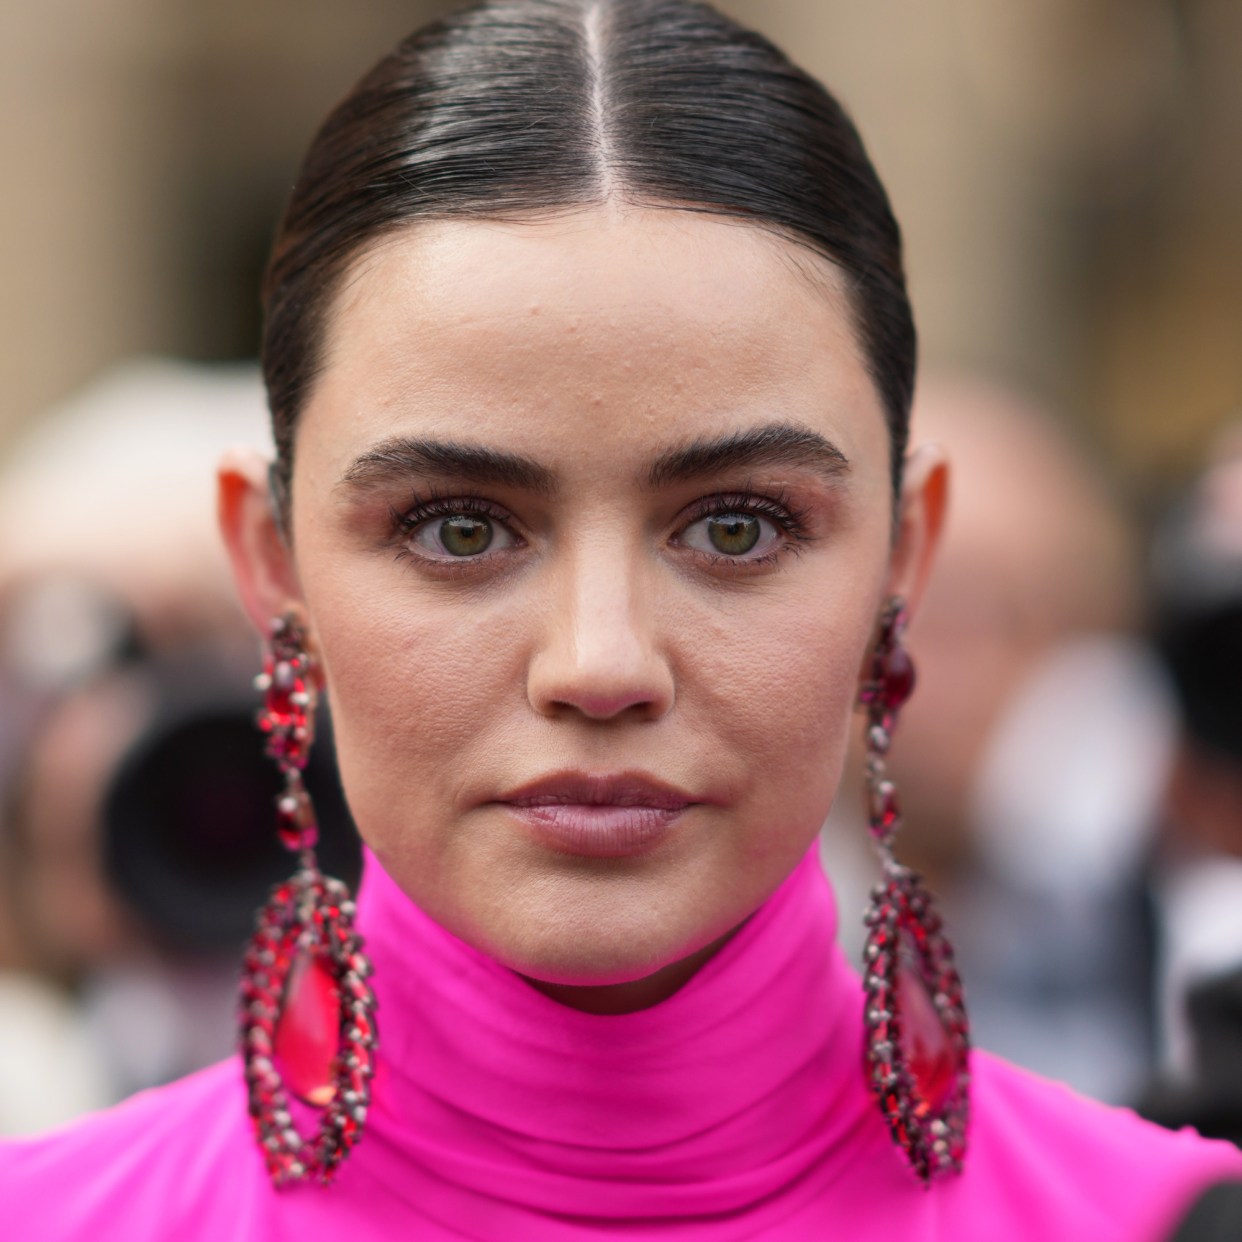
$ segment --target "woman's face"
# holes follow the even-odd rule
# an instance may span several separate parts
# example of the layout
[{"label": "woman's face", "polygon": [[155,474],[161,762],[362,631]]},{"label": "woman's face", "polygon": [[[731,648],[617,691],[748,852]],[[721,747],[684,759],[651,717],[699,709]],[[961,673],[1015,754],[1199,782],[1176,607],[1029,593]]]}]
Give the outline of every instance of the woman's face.
[{"label": "woman's face", "polygon": [[583,212],[531,223],[427,223],[390,238],[356,264],[333,309],[324,368],[303,413],[297,437],[289,555],[273,537],[257,468],[225,467],[222,509],[244,596],[257,622],[292,606],[305,616],[323,666],[345,791],[362,835],[409,897],[453,934],[526,975],[553,985],[608,985],[639,979],[703,950],[748,917],[783,880],[813,841],[836,792],[864,655],[885,595],[916,590],[936,523],[943,470],[915,465],[895,546],[886,423],[833,268],[755,228],[699,213],[638,209]]}]

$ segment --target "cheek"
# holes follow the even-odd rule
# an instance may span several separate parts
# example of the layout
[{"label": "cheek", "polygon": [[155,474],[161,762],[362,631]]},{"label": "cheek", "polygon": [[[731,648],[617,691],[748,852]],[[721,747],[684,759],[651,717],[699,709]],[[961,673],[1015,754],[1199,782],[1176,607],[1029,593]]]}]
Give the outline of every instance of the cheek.
[{"label": "cheek", "polygon": [[748,601],[741,613],[711,625],[700,618],[680,642],[682,705],[692,731],[710,731],[745,767],[753,828],[764,836],[768,830],[814,831],[828,811],[844,760],[861,659],[871,628],[872,610],[860,604],[860,592],[828,590],[812,600],[799,591],[797,600]]},{"label": "cheek", "polygon": [[356,583],[312,575],[304,585],[323,655],[343,786],[366,841],[388,853],[400,835],[401,852],[432,845],[438,831],[447,830],[446,813],[463,800],[486,755],[504,749],[503,730],[524,700],[524,662],[517,634],[524,628],[513,607],[451,607],[414,590],[400,575],[382,591],[364,579]]}]

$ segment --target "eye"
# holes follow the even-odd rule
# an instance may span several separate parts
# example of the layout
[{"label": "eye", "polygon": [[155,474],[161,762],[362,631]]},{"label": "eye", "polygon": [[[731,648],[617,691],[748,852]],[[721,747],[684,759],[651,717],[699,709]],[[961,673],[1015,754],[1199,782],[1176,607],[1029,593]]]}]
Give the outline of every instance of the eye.
[{"label": "eye", "polygon": [[739,511],[714,514],[691,523],[678,538],[678,543],[715,556],[742,557],[760,556],[772,550],[779,540],[781,532],[772,522],[753,512]]},{"label": "eye", "polygon": [[458,513],[445,517],[433,518],[422,523],[413,530],[409,542],[420,551],[436,559],[475,557],[486,551],[510,547],[515,541],[511,533],[499,523],[482,513]]}]

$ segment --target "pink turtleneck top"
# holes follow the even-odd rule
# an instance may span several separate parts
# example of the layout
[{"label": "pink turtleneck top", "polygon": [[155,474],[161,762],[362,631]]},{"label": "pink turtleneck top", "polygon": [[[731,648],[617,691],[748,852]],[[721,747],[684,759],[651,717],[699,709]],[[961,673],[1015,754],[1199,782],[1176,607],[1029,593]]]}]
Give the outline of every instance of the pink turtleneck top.
[{"label": "pink turtleneck top", "polygon": [[672,998],[646,1011],[608,1018],[563,1007],[428,920],[369,856],[358,915],[376,970],[383,1063],[364,1137],[332,1185],[272,1189],[252,1137],[236,1058],[46,1135],[0,1146],[0,1233],[23,1242],[315,1242],[448,1242],[575,1242],[604,1238],[723,1242],[745,1239],[851,1242],[1153,1242],[1166,1237],[1199,1191],[1216,1180],[1242,1177],[1242,1154],[1232,1146],[1158,1128],[978,1052],[973,1055],[973,1115],[965,1173],[923,1189],[894,1146],[861,1075],[861,984],[836,946],[833,898],[813,851],[753,918]]}]

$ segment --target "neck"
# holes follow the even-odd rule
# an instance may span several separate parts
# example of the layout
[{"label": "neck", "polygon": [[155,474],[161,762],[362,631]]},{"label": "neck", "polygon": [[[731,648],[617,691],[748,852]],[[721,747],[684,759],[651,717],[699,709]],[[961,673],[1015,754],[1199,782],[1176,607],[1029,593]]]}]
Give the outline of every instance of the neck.
[{"label": "neck", "polygon": [[[386,1079],[367,1122],[372,1134],[358,1153],[378,1180],[441,1219],[493,1220],[477,1237],[651,1236],[651,1220],[670,1221],[664,1237],[735,1238],[743,1212],[751,1236],[789,1236],[790,1190],[810,1195],[823,1167],[836,1174],[866,1143],[888,1142],[862,1072],[862,989],[834,942],[833,899],[812,850],[796,870],[733,935],[629,984],[590,988],[537,985],[457,938],[423,914],[368,855],[357,918],[374,962]],[[879,1166],[905,1177],[893,1153],[884,1146]]]},{"label": "neck", "polygon": [[671,963],[651,974],[635,980],[606,985],[573,985],[549,982],[528,976],[523,976],[529,984],[542,994],[570,1008],[586,1013],[609,1016],[631,1013],[650,1008],[668,999],[689,981],[699,969],[719,951],[737,931],[736,927],[695,953]]}]

